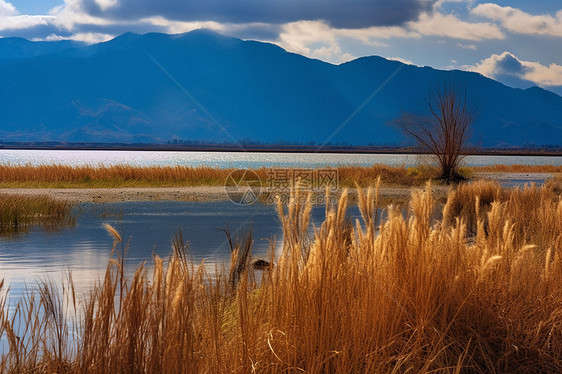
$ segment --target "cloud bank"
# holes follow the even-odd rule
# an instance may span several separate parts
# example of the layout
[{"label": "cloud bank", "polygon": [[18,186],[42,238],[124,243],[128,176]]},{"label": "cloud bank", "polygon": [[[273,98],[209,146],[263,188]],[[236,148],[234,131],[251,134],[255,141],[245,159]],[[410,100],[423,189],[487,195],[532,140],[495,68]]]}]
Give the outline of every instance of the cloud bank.
[{"label": "cloud bank", "polygon": [[525,61],[518,58],[513,54],[507,51],[500,54],[493,54],[489,57],[480,61],[478,64],[472,66],[468,65],[463,66],[464,69],[478,72],[488,77],[504,81],[508,80],[514,83],[519,83],[518,86],[525,85],[538,84],[542,86],[562,86],[562,66],[554,63],[547,66],[543,65],[539,62]]},{"label": "cloud bank", "polygon": [[431,9],[434,0],[268,0],[158,0],[83,0],[81,9],[94,16],[125,20],[142,18],[158,15],[171,20],[194,21],[206,21],[211,20],[223,23],[265,23],[282,24],[305,20],[322,20],[334,27],[341,28],[361,28],[373,26],[387,26],[400,25],[418,18],[420,14]]},{"label": "cloud bank", "polygon": [[[449,68],[450,61],[464,69],[477,71],[508,84],[522,86],[533,84],[551,87],[562,85],[560,61],[550,53],[553,39],[562,38],[562,9],[552,14],[532,14],[516,8],[492,3],[477,4],[477,0],[64,0],[45,15],[24,15],[8,0],[0,0],[0,37],[17,36],[35,40],[71,40],[93,43],[104,41],[129,31],[140,33],[152,32],[179,33],[205,28],[237,37],[274,43],[292,52],[334,63],[341,63],[362,55],[375,54],[389,57],[403,55],[395,58],[423,65],[429,59],[431,66]],[[528,48],[522,55],[517,39],[532,38],[538,48],[544,48],[550,64],[535,61]],[[434,56],[443,56],[441,65],[435,63]],[[527,59],[521,59],[505,50],[510,50]],[[479,63],[466,66],[467,61]],[[544,57],[538,50],[536,56]]]},{"label": "cloud bank", "polygon": [[502,27],[512,33],[518,34],[537,35],[562,36],[562,10],[558,11],[555,16],[547,14],[539,15],[532,15],[521,10],[507,6],[503,7],[499,5],[490,3],[480,4],[471,11],[472,14],[484,17],[495,21],[499,21]]}]

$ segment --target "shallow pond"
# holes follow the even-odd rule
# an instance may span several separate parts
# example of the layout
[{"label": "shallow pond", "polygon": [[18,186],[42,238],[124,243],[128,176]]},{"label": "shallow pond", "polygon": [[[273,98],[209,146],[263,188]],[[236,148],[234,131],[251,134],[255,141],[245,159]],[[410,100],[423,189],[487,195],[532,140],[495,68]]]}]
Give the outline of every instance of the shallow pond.
[{"label": "shallow pond", "polygon": [[[233,236],[252,230],[254,239],[253,252],[255,257],[266,258],[271,241],[277,241],[276,248],[280,249],[282,230],[274,206],[262,204],[237,205],[229,201],[215,202],[131,202],[104,204],[81,204],[76,209],[76,225],[59,231],[47,231],[33,227],[29,232],[10,237],[0,238],[0,275],[11,288],[10,294],[12,298],[20,294],[26,286],[34,286],[37,281],[47,279],[60,283],[66,271],[71,270],[78,290],[88,289],[105,271],[113,245],[113,239],[102,226],[109,223],[118,231],[124,241],[115,248],[120,252],[127,248],[125,259],[127,273],[131,275],[140,263],[146,260],[150,267],[153,253],[165,258],[170,254],[173,236],[180,231],[188,245],[194,263],[198,264],[204,259],[210,271],[214,271],[214,265],[228,264],[230,257],[230,249],[224,230],[227,225]],[[316,206],[312,213],[312,222],[318,225],[324,220],[325,206]],[[348,212],[353,219],[359,217],[358,209],[352,206]]]}]

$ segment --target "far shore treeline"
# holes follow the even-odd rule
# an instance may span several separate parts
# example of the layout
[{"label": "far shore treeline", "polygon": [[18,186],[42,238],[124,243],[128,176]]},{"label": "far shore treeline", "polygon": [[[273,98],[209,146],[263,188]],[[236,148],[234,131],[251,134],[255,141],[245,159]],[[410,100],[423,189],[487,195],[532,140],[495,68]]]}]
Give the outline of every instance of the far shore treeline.
[{"label": "far shore treeline", "polygon": [[[213,143],[179,140],[162,143],[101,143],[63,142],[4,142],[0,141],[0,150],[7,149],[36,150],[113,150],[136,151],[196,151],[219,152],[273,152],[296,153],[323,153],[378,154],[417,154],[424,153],[420,149],[410,146],[355,145],[335,143],[319,144],[312,142],[304,144],[284,142],[275,143],[249,142],[243,141],[239,143],[219,142]],[[519,147],[468,147],[464,154],[477,155],[548,156],[562,156],[562,144],[548,144],[536,145],[531,144]]]}]

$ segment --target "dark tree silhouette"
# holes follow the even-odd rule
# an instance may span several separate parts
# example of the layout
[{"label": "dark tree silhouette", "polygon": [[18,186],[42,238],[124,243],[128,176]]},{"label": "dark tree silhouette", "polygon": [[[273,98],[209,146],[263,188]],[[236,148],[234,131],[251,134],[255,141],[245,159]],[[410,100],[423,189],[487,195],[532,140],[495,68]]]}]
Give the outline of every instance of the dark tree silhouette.
[{"label": "dark tree silhouette", "polygon": [[437,85],[430,90],[426,98],[429,114],[425,116],[405,113],[398,119],[391,122],[397,127],[408,137],[414,140],[421,149],[434,157],[441,169],[441,178],[448,184],[464,180],[463,176],[459,174],[458,168],[465,148],[471,127],[477,116],[477,111],[474,106],[469,105],[467,98],[467,87],[454,82],[445,82]]}]

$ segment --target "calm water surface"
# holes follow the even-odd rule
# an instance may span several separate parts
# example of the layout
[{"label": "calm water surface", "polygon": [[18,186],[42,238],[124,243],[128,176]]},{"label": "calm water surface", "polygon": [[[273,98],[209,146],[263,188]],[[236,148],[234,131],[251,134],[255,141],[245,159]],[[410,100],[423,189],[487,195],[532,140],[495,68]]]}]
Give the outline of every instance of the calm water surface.
[{"label": "calm water surface", "polygon": [[[26,285],[34,286],[38,280],[50,279],[60,284],[66,270],[70,269],[79,290],[87,290],[104,272],[111,254],[113,239],[101,225],[108,223],[117,229],[124,241],[130,243],[126,256],[126,271],[131,276],[139,264],[146,260],[150,266],[153,252],[164,258],[171,253],[171,242],[175,233],[181,230],[190,250],[194,263],[198,264],[204,259],[211,272],[216,264],[229,264],[230,250],[223,230],[227,225],[233,234],[247,232],[251,227],[254,239],[253,252],[256,257],[266,258],[272,240],[280,250],[281,228],[274,206],[264,204],[238,205],[225,201],[221,202],[131,202],[104,204],[82,204],[77,209],[77,226],[54,232],[47,232],[38,228],[14,237],[0,237],[0,275],[11,287],[12,300],[21,294]],[[313,208],[312,221],[319,225],[324,218],[324,207]],[[349,213],[352,217],[360,217],[357,208],[350,208]],[[116,249],[123,250],[120,243]]]},{"label": "calm water surface", "polygon": [[[209,263],[226,264],[229,260],[230,253],[224,232],[219,229],[228,225],[232,232],[243,232],[252,227],[254,232],[254,254],[264,257],[273,237],[281,238],[281,229],[273,206],[258,204],[241,206],[226,202],[131,202],[108,204],[83,204],[78,209],[77,226],[56,232],[46,232],[39,228],[12,238],[0,238],[0,275],[11,288],[12,296],[16,297],[26,285],[34,285],[36,281],[47,277],[58,283],[62,279],[64,271],[70,269],[79,289],[86,289],[104,272],[111,252],[113,240],[101,225],[108,222],[119,231],[124,240],[130,244],[126,259],[127,270],[131,273],[143,261],[150,262],[153,252],[164,258],[170,253],[172,237],[178,230],[182,231],[196,263],[204,259]],[[365,166],[380,163],[397,166],[402,165],[411,166],[420,161],[420,156],[412,155],[320,154],[212,152],[91,151],[38,150],[0,150],[0,163],[41,165],[54,163],[70,165],[127,164],[139,166],[187,165],[196,166],[204,165],[223,168],[272,167],[314,167],[344,165],[360,165]],[[516,164],[538,165],[543,164],[562,165],[562,157],[510,156],[470,156],[465,159],[465,165]],[[314,209],[313,220],[318,223],[323,219],[324,211],[322,207]],[[352,208],[349,213],[354,217],[358,216],[357,208]]]},{"label": "calm water surface", "polygon": [[[306,153],[214,152],[180,152],[158,151],[93,151],[71,150],[0,150],[0,163],[41,165],[54,163],[69,165],[103,165],[126,164],[137,166],[159,166],[174,165],[207,166],[223,168],[294,167],[316,167],[346,165],[368,166],[377,163],[395,166],[412,166],[417,164],[423,156],[407,154],[328,154]],[[514,164],[543,165],[548,164],[562,166],[562,157],[536,156],[467,156],[464,160],[465,166],[483,166],[497,164],[510,165]]]}]

